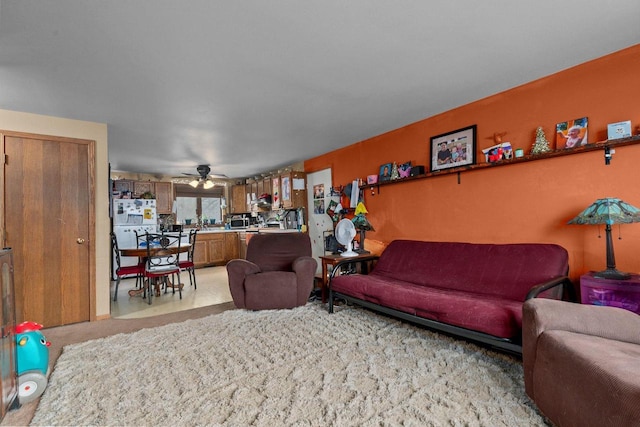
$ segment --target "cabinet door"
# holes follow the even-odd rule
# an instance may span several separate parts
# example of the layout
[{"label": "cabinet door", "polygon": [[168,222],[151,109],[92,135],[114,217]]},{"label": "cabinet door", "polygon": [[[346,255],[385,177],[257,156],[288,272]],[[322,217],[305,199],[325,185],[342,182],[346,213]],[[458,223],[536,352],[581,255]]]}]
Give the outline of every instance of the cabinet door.
[{"label": "cabinet door", "polygon": [[256,196],[256,198],[260,196],[260,194],[258,194],[258,185],[257,181],[253,181],[247,185],[248,189],[249,190],[247,190],[252,201],[253,199],[253,194],[257,195]]},{"label": "cabinet door", "polygon": [[281,206],[284,208],[290,208],[292,205],[292,177],[290,173],[280,176],[281,196]]},{"label": "cabinet door", "polygon": [[209,254],[208,264],[221,264],[225,262],[224,243],[224,237],[222,234],[219,236],[215,236],[215,238],[207,242],[209,246],[208,248]]},{"label": "cabinet door", "polygon": [[172,212],[173,199],[172,188],[172,183],[168,182],[155,182],[155,192],[157,211],[158,214],[171,214]]},{"label": "cabinet door", "polygon": [[224,252],[225,250],[224,259],[225,263],[231,260],[239,257],[238,237],[238,233],[234,232],[224,233]]},{"label": "cabinet door", "polygon": [[196,268],[207,266],[209,257],[208,252],[208,242],[206,241],[200,240],[201,236],[199,232],[195,245],[194,254],[194,264]]},{"label": "cabinet door", "polygon": [[247,243],[246,237],[247,233],[245,232],[239,232],[238,235],[238,258],[245,259],[246,259]]},{"label": "cabinet door", "polygon": [[281,205],[280,192],[280,178],[279,176],[275,176],[271,178],[272,184],[272,210],[274,210],[279,209]]},{"label": "cabinet door", "polygon": [[133,191],[133,181],[127,180],[116,180],[114,181],[113,182],[113,187],[114,191],[120,192],[122,194],[124,192],[132,193]]},{"label": "cabinet door", "polygon": [[133,186],[134,190],[133,193],[138,196],[142,195],[142,194],[147,192],[154,193],[155,190],[154,183],[149,181],[135,181]]},{"label": "cabinet door", "polygon": [[264,188],[264,192],[270,195],[272,194],[272,182],[270,177],[266,177],[268,178],[264,178],[263,183]]},{"label": "cabinet door", "polygon": [[291,203],[290,207],[295,208],[305,207],[307,203],[306,182],[306,173],[297,171],[291,173]]},{"label": "cabinet door", "polygon": [[234,185],[232,188],[231,213],[240,213],[247,212],[246,199],[246,190],[245,185]]}]

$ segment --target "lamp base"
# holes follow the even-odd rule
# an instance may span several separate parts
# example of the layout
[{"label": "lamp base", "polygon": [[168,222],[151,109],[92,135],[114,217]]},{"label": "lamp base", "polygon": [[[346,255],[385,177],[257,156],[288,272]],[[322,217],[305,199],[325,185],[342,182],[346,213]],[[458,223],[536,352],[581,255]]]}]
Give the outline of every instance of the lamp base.
[{"label": "lamp base", "polygon": [[619,271],[615,269],[607,269],[602,271],[594,273],[592,277],[598,278],[614,280],[627,280],[631,278],[631,274]]}]

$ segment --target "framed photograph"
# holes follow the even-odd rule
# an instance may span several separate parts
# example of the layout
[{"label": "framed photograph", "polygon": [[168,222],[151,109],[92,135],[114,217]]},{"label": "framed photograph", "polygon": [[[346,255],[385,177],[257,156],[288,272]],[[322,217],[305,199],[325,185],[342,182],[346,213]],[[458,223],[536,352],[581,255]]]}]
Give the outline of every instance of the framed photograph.
[{"label": "framed photograph", "polygon": [[379,171],[379,182],[383,182],[390,181],[391,177],[392,165],[392,163],[387,163],[382,165],[381,164]]},{"label": "framed photograph", "polygon": [[450,168],[475,164],[476,160],[476,134],[477,124],[451,132],[431,137],[430,152],[430,163],[432,172]]},{"label": "framed photograph", "polygon": [[559,123],[556,126],[556,149],[568,149],[578,147],[587,144],[588,118],[584,117],[582,118],[576,119]]},{"label": "framed photograph", "polygon": [[314,197],[312,198],[317,199],[324,199],[325,195],[324,188],[324,184],[319,184],[313,186]]},{"label": "framed photograph", "polygon": [[411,163],[410,161],[402,164],[398,166],[399,179],[400,178],[406,178],[410,176],[411,168]]}]

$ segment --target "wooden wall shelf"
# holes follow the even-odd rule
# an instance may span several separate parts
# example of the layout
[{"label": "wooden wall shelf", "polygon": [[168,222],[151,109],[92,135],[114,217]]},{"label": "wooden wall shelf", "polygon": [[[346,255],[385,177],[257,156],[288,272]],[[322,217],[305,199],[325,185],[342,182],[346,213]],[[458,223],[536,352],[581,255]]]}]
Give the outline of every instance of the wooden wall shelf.
[{"label": "wooden wall shelf", "polygon": [[640,135],[635,135],[630,137],[587,144],[576,148],[554,150],[547,153],[539,154],[531,154],[518,158],[514,158],[493,163],[486,162],[477,164],[459,167],[433,172],[429,172],[421,175],[373,184],[363,184],[359,189],[371,189],[372,193],[375,188],[379,194],[381,186],[391,185],[415,181],[421,179],[438,177],[457,173],[459,181],[461,173],[473,170],[519,164],[527,162],[548,159],[568,155],[584,153],[599,150],[612,149],[623,146],[636,144],[640,143]]}]

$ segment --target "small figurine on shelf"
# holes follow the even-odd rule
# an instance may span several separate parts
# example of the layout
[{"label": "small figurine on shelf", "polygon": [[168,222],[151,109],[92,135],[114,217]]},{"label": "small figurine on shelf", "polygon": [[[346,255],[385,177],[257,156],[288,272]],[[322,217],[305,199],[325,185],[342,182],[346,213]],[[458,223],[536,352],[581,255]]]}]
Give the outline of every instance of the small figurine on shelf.
[{"label": "small figurine on shelf", "polygon": [[531,154],[540,154],[552,151],[547,140],[542,127],[538,127],[536,131],[536,137],[535,142],[531,150]]}]

